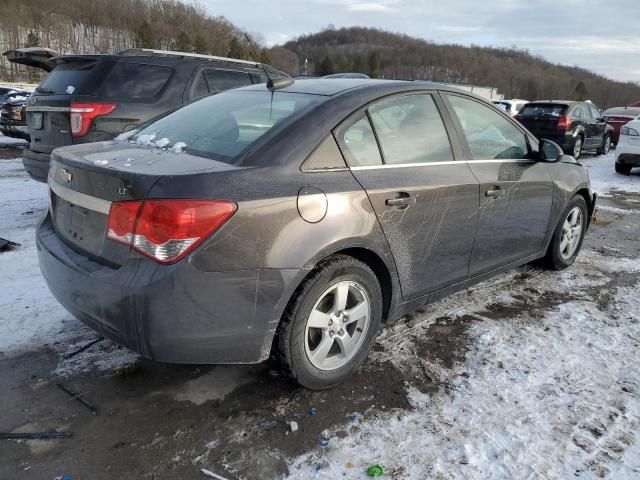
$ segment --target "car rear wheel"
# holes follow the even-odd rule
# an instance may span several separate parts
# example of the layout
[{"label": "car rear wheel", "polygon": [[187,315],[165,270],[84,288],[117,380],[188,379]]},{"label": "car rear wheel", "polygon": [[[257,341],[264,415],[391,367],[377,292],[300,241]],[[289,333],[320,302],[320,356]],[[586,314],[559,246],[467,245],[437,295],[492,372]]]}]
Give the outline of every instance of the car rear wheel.
[{"label": "car rear wheel", "polygon": [[608,154],[611,148],[611,136],[607,134],[604,139],[602,146],[598,149],[597,154],[600,155],[604,155]]},{"label": "car rear wheel", "polygon": [[581,195],[576,195],[572,199],[562,215],[554,233],[545,258],[547,265],[556,270],[562,270],[572,265],[581,249],[588,222],[588,211],[586,203],[584,199]]},{"label": "car rear wheel", "polygon": [[578,159],[582,151],[583,144],[583,140],[581,136],[577,136],[575,140],[572,152],[572,156],[577,159]]},{"label": "car rear wheel", "polygon": [[315,390],[327,389],[340,383],[353,373],[364,361],[380,327],[382,312],[382,292],[376,276],[368,266],[351,257],[339,255],[331,258],[323,263],[303,283],[288,306],[279,329],[277,346],[281,363],[289,375],[302,386]]},{"label": "car rear wheel", "polygon": [[625,175],[629,175],[631,171],[632,167],[631,166],[617,163],[615,163],[615,172],[620,173]]}]

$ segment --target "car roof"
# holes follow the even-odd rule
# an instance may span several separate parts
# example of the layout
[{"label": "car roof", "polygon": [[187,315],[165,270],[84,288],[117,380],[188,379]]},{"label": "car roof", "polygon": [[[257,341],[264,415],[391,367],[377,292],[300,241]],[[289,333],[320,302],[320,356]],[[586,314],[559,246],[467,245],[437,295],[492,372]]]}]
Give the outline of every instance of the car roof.
[{"label": "car roof", "polygon": [[529,102],[529,104],[556,104],[569,106],[570,105],[578,103],[583,103],[585,102],[581,102],[569,100],[541,100],[537,101]]},{"label": "car roof", "polygon": [[[357,89],[363,89],[361,88],[387,90],[391,86],[395,85],[405,87],[409,85],[415,86],[419,89],[428,90],[435,89],[453,91],[457,91],[456,89],[442,86],[443,85],[427,82],[416,82],[396,80],[363,79],[341,78],[312,78],[301,81],[295,81],[290,85],[276,91],[283,92],[325,96],[333,96]],[[266,88],[264,84],[259,84],[241,88],[244,90],[258,90]]]}]

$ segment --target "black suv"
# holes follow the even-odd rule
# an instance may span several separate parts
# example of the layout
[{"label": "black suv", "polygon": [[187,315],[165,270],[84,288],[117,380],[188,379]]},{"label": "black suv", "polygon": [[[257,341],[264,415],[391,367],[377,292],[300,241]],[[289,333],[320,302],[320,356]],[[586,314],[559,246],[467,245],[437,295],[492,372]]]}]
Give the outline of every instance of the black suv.
[{"label": "black suv", "polygon": [[[142,49],[131,49],[115,54],[58,56],[53,50],[35,47],[7,51],[3,54],[12,62],[38,67],[50,72],[29,99],[27,109],[27,120],[31,137],[30,146],[23,152],[23,164],[32,178],[46,183],[48,174],[50,155],[54,147],[108,140],[167,112],[199,98],[234,88],[267,81],[262,64],[248,61],[178,52]],[[274,75],[285,75],[270,68]]]},{"label": "black suv", "polygon": [[613,128],[605,122],[599,109],[589,102],[563,101],[548,101],[531,102],[524,106],[515,118],[539,139],[549,139],[561,146],[565,153],[578,158],[583,150],[596,150],[598,154],[605,154],[609,152],[613,136]]}]

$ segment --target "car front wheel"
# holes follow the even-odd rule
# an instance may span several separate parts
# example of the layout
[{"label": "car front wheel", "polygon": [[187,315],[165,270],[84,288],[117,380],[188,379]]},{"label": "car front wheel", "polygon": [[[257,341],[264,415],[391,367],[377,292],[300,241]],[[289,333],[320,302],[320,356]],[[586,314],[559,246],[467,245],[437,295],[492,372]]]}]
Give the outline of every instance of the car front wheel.
[{"label": "car front wheel", "polygon": [[382,317],[382,291],[376,276],[368,266],[351,257],[339,255],[326,260],[307,278],[298,290],[286,310],[278,334],[278,351],[282,365],[294,380],[304,387],[315,390],[327,389],[340,383],[353,373],[366,359],[369,349],[377,335]]},{"label": "car front wheel", "polygon": [[581,195],[576,195],[572,199],[562,215],[554,233],[545,258],[547,265],[556,270],[561,270],[566,268],[573,264],[578,254],[581,249],[588,222],[588,211],[586,203],[584,199]]}]

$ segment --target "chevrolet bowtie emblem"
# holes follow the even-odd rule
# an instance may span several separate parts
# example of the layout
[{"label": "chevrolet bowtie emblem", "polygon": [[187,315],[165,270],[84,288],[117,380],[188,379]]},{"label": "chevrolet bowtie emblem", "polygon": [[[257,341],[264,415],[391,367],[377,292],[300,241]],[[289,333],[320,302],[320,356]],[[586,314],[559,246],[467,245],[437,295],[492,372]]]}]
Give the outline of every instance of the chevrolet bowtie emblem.
[{"label": "chevrolet bowtie emblem", "polygon": [[62,168],[59,172],[59,176],[63,181],[67,183],[71,182],[72,178],[72,173],[67,170],[68,169]]}]

